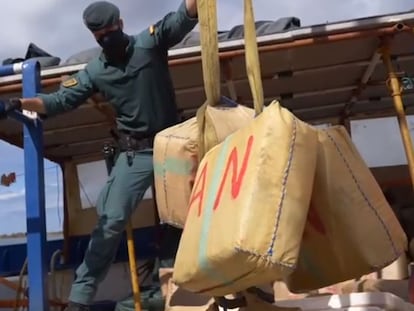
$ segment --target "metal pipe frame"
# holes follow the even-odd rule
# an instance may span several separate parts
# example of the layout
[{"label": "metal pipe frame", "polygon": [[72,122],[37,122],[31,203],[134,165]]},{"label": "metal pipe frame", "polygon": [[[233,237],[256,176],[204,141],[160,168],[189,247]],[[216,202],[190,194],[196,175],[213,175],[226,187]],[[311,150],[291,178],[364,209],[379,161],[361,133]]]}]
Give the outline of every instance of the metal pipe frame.
[{"label": "metal pipe frame", "polygon": [[[344,41],[366,37],[377,37],[385,35],[391,35],[400,32],[411,32],[412,28],[402,23],[397,23],[391,26],[373,29],[332,34],[320,35],[316,37],[295,39],[285,42],[273,43],[265,44],[261,42],[259,44],[259,52],[267,52],[290,49],[290,48],[303,47],[332,42]],[[181,56],[170,57],[169,64],[172,67],[192,64],[197,63],[201,63],[201,58],[200,51],[197,50],[193,56]],[[61,74],[55,71],[57,69],[49,69],[44,71],[53,72],[53,74],[47,75],[42,79],[42,87],[58,86],[62,81]],[[236,57],[244,57],[244,45],[235,49],[219,51],[219,57],[222,61],[235,58]],[[12,82],[0,85],[0,94],[16,91],[16,92],[20,90],[21,84],[16,81],[10,81]],[[85,64],[66,66],[71,69],[63,73],[66,75],[74,73],[84,68]]]},{"label": "metal pipe frame", "polygon": [[[396,23],[394,26],[379,28],[370,30],[354,31],[344,33],[340,33],[323,35],[317,37],[297,39],[292,41],[277,43],[273,44],[259,45],[258,49],[260,53],[299,47],[302,47],[330,42],[342,41],[366,37],[375,37],[386,35],[391,35],[398,32],[408,31],[412,31],[411,28],[401,23]],[[171,59],[168,65],[172,66],[190,64],[196,63],[201,61],[201,55],[197,55],[195,56],[177,59]],[[220,60],[244,56],[245,52],[244,47],[240,49],[219,52]]]},{"label": "metal pipe frame", "polygon": [[412,140],[406,116],[402,98],[402,86],[401,86],[397,75],[393,67],[390,53],[391,39],[389,36],[383,38],[382,42],[382,46],[380,50],[382,56],[382,60],[388,72],[389,80],[389,85],[394,104],[395,109],[400,130],[402,140],[405,152],[407,159],[408,165],[412,186],[414,188],[414,152]]},{"label": "metal pipe frame", "polygon": [[230,97],[233,101],[237,101],[237,93],[235,85],[233,78],[233,74],[232,67],[231,59],[227,60],[225,60],[220,62],[223,75]]},{"label": "metal pipe frame", "polygon": [[[34,311],[49,311],[47,275],[46,245],[47,239],[46,232],[45,209],[44,168],[43,145],[43,124],[36,114],[29,114],[25,111],[21,112],[14,111],[10,116],[23,124],[24,148],[25,182],[26,196],[25,194],[26,208],[27,238],[28,278],[29,292],[29,310]],[[23,88],[22,93],[23,97],[34,97],[40,90],[40,64],[36,61],[32,60],[28,60],[22,63],[4,66],[0,67],[0,76],[5,76],[15,74],[22,73]]]},{"label": "metal pipe frame", "polygon": [[375,70],[377,65],[381,59],[381,54],[377,51],[375,51],[372,56],[361,78],[360,82],[358,86],[353,92],[352,96],[349,101],[346,105],[343,111],[342,116],[344,120],[348,118],[352,112],[352,109],[361,94],[366,87],[368,82],[373,74]]}]

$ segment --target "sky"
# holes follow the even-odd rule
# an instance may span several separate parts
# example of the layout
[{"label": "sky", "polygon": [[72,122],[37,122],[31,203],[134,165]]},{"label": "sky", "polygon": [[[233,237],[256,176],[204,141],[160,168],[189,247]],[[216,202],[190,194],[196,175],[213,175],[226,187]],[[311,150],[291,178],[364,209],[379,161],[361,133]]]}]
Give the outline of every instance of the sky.
[{"label": "sky", "polygon": [[[93,0],[30,0],[22,1],[0,0],[0,9],[2,13],[2,30],[0,34],[0,59],[24,57],[28,46],[32,42],[50,54],[61,58],[62,62],[72,55],[83,50],[96,46],[91,34],[87,31],[82,22],[82,11]],[[406,11],[414,9],[414,0],[277,0],[253,0],[256,20],[276,20],[282,17],[294,16],[300,19],[303,26]],[[20,149],[0,141],[0,174],[14,172],[18,175],[17,182],[10,187],[0,187],[0,235],[25,231],[25,198],[23,154]],[[181,2],[177,0],[123,0],[117,2],[124,20],[125,31],[130,34],[134,34],[149,26],[168,12],[176,9]],[[384,162],[398,164],[406,163],[395,119],[387,123],[394,135],[390,142],[395,152],[386,159],[378,158],[383,146],[381,140],[372,139],[373,131],[382,129],[371,123],[355,123],[353,131],[360,134],[355,141],[371,167]],[[48,231],[59,231],[62,225],[62,189],[60,167],[49,161],[45,161],[46,207]],[[243,19],[242,0],[218,0],[219,30],[226,30],[237,24],[241,24]],[[86,196],[92,201],[98,189],[95,184],[94,195]],[[364,143],[369,135],[369,149]]]}]

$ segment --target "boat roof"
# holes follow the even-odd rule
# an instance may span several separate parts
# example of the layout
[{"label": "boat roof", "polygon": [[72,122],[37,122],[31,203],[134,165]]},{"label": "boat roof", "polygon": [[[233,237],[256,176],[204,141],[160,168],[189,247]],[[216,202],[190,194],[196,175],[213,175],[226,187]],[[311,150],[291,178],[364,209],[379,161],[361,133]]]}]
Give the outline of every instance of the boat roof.
[{"label": "boat roof", "polygon": [[[394,115],[391,93],[387,86],[387,72],[381,61],[380,48],[384,37],[391,37],[390,51],[394,65],[398,72],[414,73],[414,11],[360,19],[302,27],[273,34],[259,35],[257,39],[259,50],[264,91],[267,103],[278,98],[282,105],[288,108],[298,117],[313,124],[326,123],[336,124],[348,119],[381,117]],[[44,120],[44,132],[45,156],[51,160],[61,162],[66,159],[89,157],[99,155],[104,141],[110,139],[110,125],[106,116],[88,101],[76,110]],[[205,100],[200,50],[200,46],[172,48],[169,53],[170,68],[176,92],[178,107],[185,118],[192,117]],[[222,64],[231,67],[232,79],[240,103],[252,106],[252,100],[244,63],[244,41],[241,39],[221,41],[219,47]],[[41,69],[43,92],[51,92],[58,88],[62,76],[69,75],[85,67],[85,63]],[[17,146],[22,147],[22,126],[16,121],[8,119],[0,122],[0,138]],[[21,96],[21,74],[0,78],[0,97]],[[403,95],[408,114],[412,110],[414,103],[408,99],[414,97],[414,92],[407,92]],[[223,74],[222,94],[229,96],[226,80]]]}]

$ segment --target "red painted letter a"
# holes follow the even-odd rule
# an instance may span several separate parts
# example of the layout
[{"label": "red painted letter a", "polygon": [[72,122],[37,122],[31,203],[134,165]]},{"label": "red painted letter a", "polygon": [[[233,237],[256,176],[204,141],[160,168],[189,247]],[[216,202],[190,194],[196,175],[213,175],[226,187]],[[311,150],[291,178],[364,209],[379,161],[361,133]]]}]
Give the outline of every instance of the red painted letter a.
[{"label": "red painted letter a", "polygon": [[206,179],[207,165],[208,162],[206,162],[203,167],[200,174],[196,180],[194,188],[192,192],[193,194],[191,197],[189,205],[189,211],[196,200],[198,200],[198,216],[202,215],[201,214],[202,207],[204,196]]}]

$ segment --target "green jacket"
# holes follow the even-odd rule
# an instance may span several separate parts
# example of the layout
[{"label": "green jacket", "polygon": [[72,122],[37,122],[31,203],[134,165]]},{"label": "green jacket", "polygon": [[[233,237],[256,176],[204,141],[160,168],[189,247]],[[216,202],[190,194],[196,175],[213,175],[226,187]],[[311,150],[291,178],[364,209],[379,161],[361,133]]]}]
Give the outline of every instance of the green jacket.
[{"label": "green jacket", "polygon": [[108,63],[103,53],[89,62],[84,69],[79,71],[68,80],[63,83],[58,91],[50,94],[38,94],[45,104],[46,114],[51,116],[75,109],[96,92],[100,92],[113,107],[117,115],[116,119],[118,129],[138,132],[144,134],[153,134],[178,122],[175,95],[168,65],[168,49],[177,44],[196,26],[197,19],[189,18],[184,0],[178,10],[168,14],[154,25],[135,36],[130,36],[130,42],[127,48],[128,60],[124,66],[115,66]]}]

